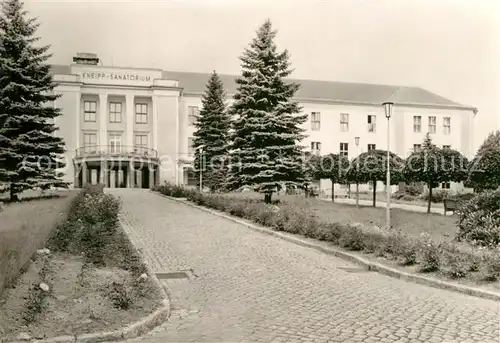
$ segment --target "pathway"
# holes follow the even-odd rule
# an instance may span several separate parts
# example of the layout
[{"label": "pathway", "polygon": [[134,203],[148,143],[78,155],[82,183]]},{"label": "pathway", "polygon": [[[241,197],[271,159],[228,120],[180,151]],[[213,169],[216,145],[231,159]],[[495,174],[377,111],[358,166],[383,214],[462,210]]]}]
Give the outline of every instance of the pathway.
[{"label": "pathway", "polygon": [[346,261],[257,232],[233,222],[160,196],[146,190],[132,189],[112,189],[111,193],[121,196],[123,200],[122,222],[133,243],[143,250],[146,260],[159,272],[190,271],[191,278],[171,280],[167,282],[172,298],[173,313],[168,322],[148,335],[129,341],[140,343],[193,342],[383,342],[391,343],[500,342],[500,303],[406,282],[363,270]]},{"label": "pathway", "polygon": [[[427,206],[416,205],[396,203],[391,203],[391,208],[396,208],[408,211],[414,212],[418,212],[427,213]],[[355,199],[343,198],[339,198],[335,199],[336,204],[337,203],[355,205],[356,201]],[[444,210],[443,204],[441,207],[431,206],[431,213],[443,214]],[[358,203],[362,206],[373,206],[373,200],[364,200],[360,199]],[[376,207],[385,208],[386,206],[386,202],[377,200]],[[319,198],[322,200],[331,202],[331,198]],[[447,214],[449,215],[452,213],[450,212]]]}]

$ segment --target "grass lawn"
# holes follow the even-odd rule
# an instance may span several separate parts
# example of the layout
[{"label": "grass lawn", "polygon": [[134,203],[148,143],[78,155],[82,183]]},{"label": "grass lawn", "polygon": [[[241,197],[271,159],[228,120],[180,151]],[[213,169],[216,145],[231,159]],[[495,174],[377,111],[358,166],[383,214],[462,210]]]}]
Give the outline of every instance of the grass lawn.
[{"label": "grass lawn", "polygon": [[[367,225],[375,225],[381,227],[385,227],[386,215],[385,208],[376,208],[369,206],[361,206],[358,210],[354,205],[326,202],[326,201],[293,195],[273,195],[273,199],[283,201],[294,203],[301,207],[307,206],[321,219],[327,222],[338,222],[344,224],[361,223]],[[413,212],[399,209],[391,209],[391,222],[392,226],[414,236],[418,236],[423,232],[428,232],[434,240],[438,242],[447,241],[453,239],[458,228],[456,222],[458,217],[452,216],[444,216],[436,214],[427,215],[426,213]],[[263,195],[252,192],[247,192],[243,193],[231,193],[230,196],[263,199]]]},{"label": "grass lawn", "polygon": [[68,191],[64,196],[48,199],[39,199],[31,201],[25,201],[5,205],[4,211],[0,213],[0,291],[17,276],[20,270],[25,266],[37,249],[41,248],[54,228],[60,222],[65,219],[65,214],[71,201],[76,192]]}]

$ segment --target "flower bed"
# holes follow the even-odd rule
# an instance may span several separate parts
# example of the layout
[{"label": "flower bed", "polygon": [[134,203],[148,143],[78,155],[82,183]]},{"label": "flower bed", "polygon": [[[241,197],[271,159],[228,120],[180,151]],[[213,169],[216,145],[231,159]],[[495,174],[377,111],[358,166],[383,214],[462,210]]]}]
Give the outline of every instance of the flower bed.
[{"label": "flower bed", "polygon": [[166,184],[153,189],[168,196],[185,198],[199,205],[225,212],[229,214],[251,220],[257,223],[279,231],[302,235],[307,237],[330,242],[343,248],[354,251],[361,251],[383,257],[405,266],[417,266],[420,273],[438,272],[443,276],[453,279],[466,278],[479,282],[492,282],[500,279],[500,251],[496,249],[478,249],[449,242],[436,243],[427,235],[423,235],[419,238],[410,237],[397,230],[389,231],[375,227],[357,226],[322,221],[305,207],[283,201],[276,205],[266,205],[259,199],[229,197],[223,194],[200,193],[196,190]]},{"label": "flower bed", "polygon": [[162,294],[148,274],[140,256],[118,224],[118,216],[121,204],[119,199],[109,194],[104,194],[102,186],[89,186],[75,196],[69,207],[67,220],[57,226],[50,237],[46,248],[40,250],[23,275],[17,280],[15,287],[7,289],[0,302],[0,337],[7,339],[21,340],[38,339],[67,335],[71,336],[104,331],[112,331],[143,318],[161,306]]}]

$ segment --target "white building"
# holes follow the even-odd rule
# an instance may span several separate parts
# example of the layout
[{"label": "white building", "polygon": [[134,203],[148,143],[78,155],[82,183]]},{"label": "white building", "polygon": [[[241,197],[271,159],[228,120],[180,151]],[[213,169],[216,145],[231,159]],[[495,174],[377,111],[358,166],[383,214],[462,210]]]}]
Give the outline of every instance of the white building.
[{"label": "white building", "polygon": [[[54,104],[62,109],[63,115],[55,120],[68,149],[66,156],[68,163],[65,179],[76,187],[88,182],[102,182],[111,187],[146,187],[167,181],[183,184],[195,182],[188,171],[193,159],[193,152],[190,146],[194,130],[193,122],[201,106],[201,98],[210,74],[167,71],[155,69],[107,67],[98,65],[97,56],[90,54],[79,54],[74,64],[51,66],[57,84],[56,92],[62,96]],[[474,153],[472,144],[473,120],[477,110],[454,102],[420,88],[353,83],[301,80],[294,80],[302,85],[296,95],[309,119],[305,126],[308,136],[303,144],[320,154],[342,153],[351,158],[371,148],[387,149],[387,121],[381,104],[389,99],[395,103],[390,125],[391,150],[403,157],[420,144],[429,131],[435,144],[455,148],[469,158]],[[235,94],[235,76],[220,75],[229,95]],[[326,190],[332,186],[324,179],[320,186]],[[354,139],[360,136],[360,144],[356,148]]]}]

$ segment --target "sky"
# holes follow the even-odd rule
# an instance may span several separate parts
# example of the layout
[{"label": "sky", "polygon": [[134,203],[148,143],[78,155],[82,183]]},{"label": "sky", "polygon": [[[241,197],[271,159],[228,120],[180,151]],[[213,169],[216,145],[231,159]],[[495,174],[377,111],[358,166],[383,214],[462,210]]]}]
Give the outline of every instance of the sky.
[{"label": "sky", "polygon": [[500,126],[500,0],[333,0],[325,1],[303,0],[241,0],[127,1],[25,0],[25,7],[32,16],[38,17],[40,25],[38,32],[42,43],[51,45],[52,63],[69,64],[77,52],[96,52],[104,65],[159,68],[169,70],[208,72],[215,70],[222,74],[236,74],[240,72],[240,62],[238,58],[253,38],[257,29],[267,18],[278,31],[277,43],[280,50],[286,49],[290,52],[294,78],[372,83],[421,87],[460,103],[478,108],[474,134],[476,149],[489,133]]}]

